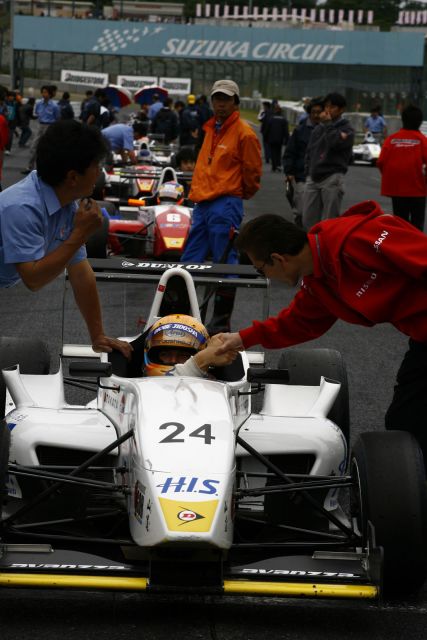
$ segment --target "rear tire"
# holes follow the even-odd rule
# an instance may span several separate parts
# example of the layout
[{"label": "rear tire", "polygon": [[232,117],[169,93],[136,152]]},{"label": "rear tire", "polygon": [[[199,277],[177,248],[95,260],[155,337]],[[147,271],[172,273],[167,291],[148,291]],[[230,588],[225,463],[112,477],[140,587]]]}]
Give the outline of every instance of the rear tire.
[{"label": "rear tire", "polygon": [[384,548],[384,595],[409,595],[417,591],[423,584],[427,576],[427,554],[426,550],[427,516],[427,492],[423,456],[416,440],[410,433],[401,431],[362,433],[355,444],[351,457],[351,472],[357,488],[352,492],[351,509],[363,538],[367,541],[369,521],[374,525],[376,545]]},{"label": "rear tire", "polygon": [[[18,364],[20,365],[20,372],[26,374],[39,374],[44,375],[49,373],[50,365],[50,357],[46,344],[40,340],[36,339],[6,337],[0,338],[0,370]],[[0,419],[3,419],[5,414],[6,386],[0,373]]]}]

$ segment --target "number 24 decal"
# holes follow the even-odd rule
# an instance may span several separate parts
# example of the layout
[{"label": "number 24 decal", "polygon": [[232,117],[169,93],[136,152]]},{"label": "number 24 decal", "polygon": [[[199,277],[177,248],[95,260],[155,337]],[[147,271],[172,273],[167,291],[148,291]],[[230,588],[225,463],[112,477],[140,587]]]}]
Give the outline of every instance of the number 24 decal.
[{"label": "number 24 decal", "polygon": [[[167,429],[170,427],[174,427],[174,431],[158,442],[161,443],[180,443],[185,442],[185,438],[176,437],[185,431],[186,427],[182,423],[174,422],[167,422],[160,425],[159,429]],[[215,438],[212,434],[211,428],[211,424],[206,423],[196,429],[187,435],[191,437],[203,438],[205,444],[210,445]]]}]

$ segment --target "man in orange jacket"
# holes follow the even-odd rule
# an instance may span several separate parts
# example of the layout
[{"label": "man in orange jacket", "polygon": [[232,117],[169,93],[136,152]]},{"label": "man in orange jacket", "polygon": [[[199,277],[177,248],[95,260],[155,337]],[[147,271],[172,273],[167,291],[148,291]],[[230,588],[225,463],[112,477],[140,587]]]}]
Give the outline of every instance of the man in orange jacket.
[{"label": "man in orange jacket", "polygon": [[[212,86],[211,95],[214,116],[204,124],[205,137],[196,164],[189,198],[196,203],[189,238],[181,260],[185,262],[203,262],[209,254],[215,263],[226,262],[230,264],[236,264],[238,260],[235,249],[228,250],[231,228],[239,229],[243,215],[243,200],[251,198],[259,189],[262,170],[261,150],[258,138],[250,126],[239,117],[239,86],[231,80],[219,80]],[[215,300],[214,314],[215,322],[208,327],[211,334],[223,329],[228,324],[234,298],[234,291],[228,289],[218,290]]]}]

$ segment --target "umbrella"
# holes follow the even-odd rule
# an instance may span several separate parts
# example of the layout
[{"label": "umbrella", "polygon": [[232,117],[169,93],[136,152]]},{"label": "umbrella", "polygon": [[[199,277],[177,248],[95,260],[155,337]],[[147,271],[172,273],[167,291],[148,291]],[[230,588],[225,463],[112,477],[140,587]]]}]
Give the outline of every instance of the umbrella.
[{"label": "umbrella", "polygon": [[125,107],[132,103],[132,96],[128,89],[114,85],[109,85],[103,89],[112,106],[118,109]]},{"label": "umbrella", "polygon": [[152,104],[153,100],[153,95],[157,94],[162,102],[168,97],[168,91],[163,88],[151,85],[145,85],[134,94],[134,100],[137,104],[141,105],[148,104]]}]

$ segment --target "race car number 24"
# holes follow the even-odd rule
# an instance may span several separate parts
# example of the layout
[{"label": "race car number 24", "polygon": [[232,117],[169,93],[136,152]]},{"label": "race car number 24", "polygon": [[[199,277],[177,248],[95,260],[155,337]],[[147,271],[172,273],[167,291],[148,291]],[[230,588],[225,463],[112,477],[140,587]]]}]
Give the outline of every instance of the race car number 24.
[{"label": "race car number 24", "polygon": [[[166,422],[159,426],[160,431],[172,428],[172,430],[166,437],[159,441],[159,443],[181,443],[185,442],[185,437],[178,437],[180,434],[185,435],[186,427],[182,423],[176,422]],[[215,438],[212,434],[212,426],[210,423],[206,423],[196,429],[188,434],[189,437],[201,438],[204,442],[204,444],[210,445]]]}]

